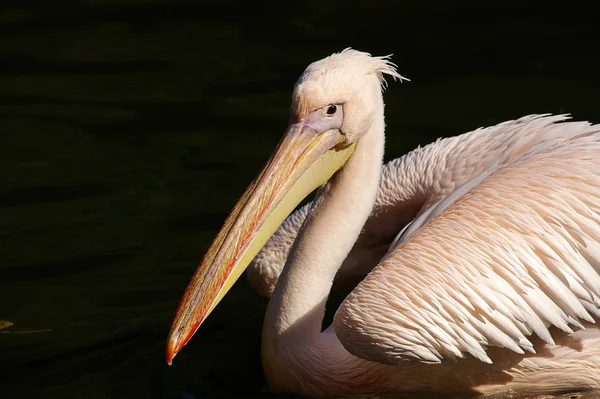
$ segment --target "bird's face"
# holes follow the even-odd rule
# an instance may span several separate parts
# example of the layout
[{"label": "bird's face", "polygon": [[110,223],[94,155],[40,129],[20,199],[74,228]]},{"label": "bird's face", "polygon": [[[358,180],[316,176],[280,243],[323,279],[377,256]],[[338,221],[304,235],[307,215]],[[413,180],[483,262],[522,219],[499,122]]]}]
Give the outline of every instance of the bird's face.
[{"label": "bird's face", "polygon": [[326,126],[338,130],[346,144],[355,143],[367,132],[378,114],[383,112],[383,106],[379,80],[376,74],[364,74],[349,68],[330,68],[327,64],[325,59],[309,66],[300,78],[296,85],[292,96],[291,123],[298,122],[304,122],[313,126]]}]

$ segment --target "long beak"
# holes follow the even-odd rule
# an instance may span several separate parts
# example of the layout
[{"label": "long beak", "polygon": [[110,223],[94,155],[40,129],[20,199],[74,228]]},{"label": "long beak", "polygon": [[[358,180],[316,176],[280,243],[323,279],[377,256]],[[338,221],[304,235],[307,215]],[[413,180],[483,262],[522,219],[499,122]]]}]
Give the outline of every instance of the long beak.
[{"label": "long beak", "polygon": [[353,153],[355,144],[346,145],[342,134],[337,130],[319,132],[300,122],[289,127],[274,153],[258,176],[250,185],[237,203],[199,265],[187,288],[176,313],[169,335],[166,352],[167,363],[171,364],[174,357],[189,340],[243,272],[251,261],[284,220],[305,197],[318,187],[326,182],[337,170],[341,168]]}]

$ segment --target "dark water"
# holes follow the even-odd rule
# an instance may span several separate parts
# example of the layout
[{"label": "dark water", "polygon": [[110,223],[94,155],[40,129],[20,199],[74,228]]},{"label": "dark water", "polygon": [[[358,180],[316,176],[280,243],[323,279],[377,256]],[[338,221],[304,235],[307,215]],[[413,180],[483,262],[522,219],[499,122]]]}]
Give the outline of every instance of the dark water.
[{"label": "dark water", "polygon": [[256,296],[242,278],[170,368],[162,360],[170,319],[191,273],[234,202],[271,151],[286,125],[292,84],[308,63],[349,46],[379,54],[394,53],[401,72],[413,82],[392,85],[386,94],[388,131],[387,158],[394,158],[422,143],[529,113],[564,112],[599,123],[600,53],[597,42],[597,17],[589,10],[543,0],[526,6],[519,1],[495,1],[484,7],[478,2],[369,1],[358,4],[319,1],[277,2],[102,0],[50,2],[2,1],[0,28],[0,319],[13,322],[15,326],[0,331],[0,398],[272,398],[265,388],[259,357],[260,330],[266,302]]}]

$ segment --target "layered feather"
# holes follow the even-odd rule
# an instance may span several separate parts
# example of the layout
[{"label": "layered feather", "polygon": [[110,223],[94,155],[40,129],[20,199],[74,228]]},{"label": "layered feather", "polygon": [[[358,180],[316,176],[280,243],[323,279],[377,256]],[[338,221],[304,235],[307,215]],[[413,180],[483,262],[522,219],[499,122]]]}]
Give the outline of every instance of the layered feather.
[{"label": "layered feather", "polygon": [[485,363],[492,363],[486,349],[492,346],[506,348],[516,353],[535,352],[530,337],[533,333],[549,344],[553,344],[550,326],[569,333],[582,328],[584,322],[596,322],[600,316],[600,135],[598,126],[581,129],[582,134],[568,139],[553,137],[506,163],[461,196],[393,250],[347,298],[336,313],[334,324],[336,333],[344,346],[356,356],[381,363],[402,364],[418,361],[432,363],[459,358],[469,354]]}]

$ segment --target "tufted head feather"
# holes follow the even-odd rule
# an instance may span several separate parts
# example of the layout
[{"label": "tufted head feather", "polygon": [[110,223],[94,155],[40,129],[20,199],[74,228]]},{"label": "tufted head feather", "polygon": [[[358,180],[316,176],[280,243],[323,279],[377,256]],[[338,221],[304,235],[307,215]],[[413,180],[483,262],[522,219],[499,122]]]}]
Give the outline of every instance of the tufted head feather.
[{"label": "tufted head feather", "polygon": [[376,117],[383,119],[383,102],[381,92],[386,86],[385,75],[389,75],[395,80],[408,80],[400,75],[396,70],[396,65],[390,61],[390,56],[373,57],[368,53],[347,48],[341,52],[332,55],[309,65],[299,79],[295,86],[292,101],[292,121],[297,122],[313,111],[329,104],[344,105],[344,122],[341,130],[352,141],[359,138],[360,134],[371,125]]}]

